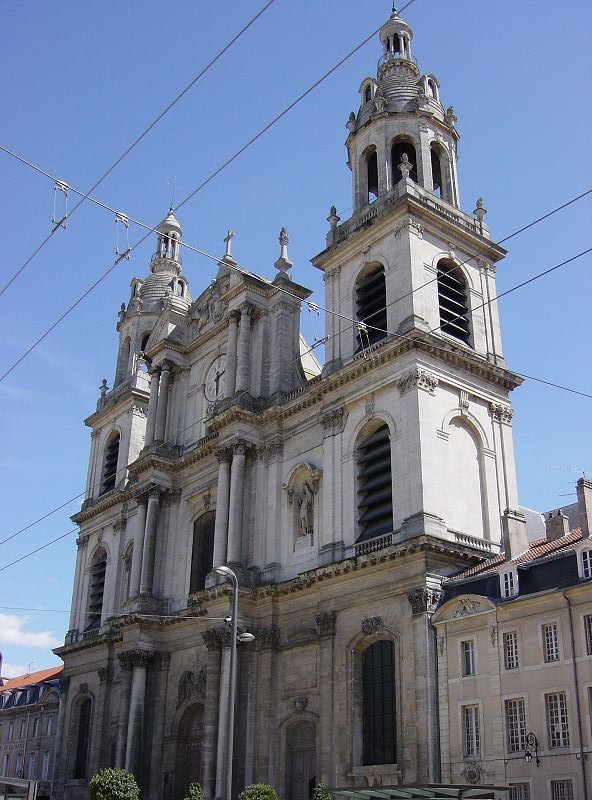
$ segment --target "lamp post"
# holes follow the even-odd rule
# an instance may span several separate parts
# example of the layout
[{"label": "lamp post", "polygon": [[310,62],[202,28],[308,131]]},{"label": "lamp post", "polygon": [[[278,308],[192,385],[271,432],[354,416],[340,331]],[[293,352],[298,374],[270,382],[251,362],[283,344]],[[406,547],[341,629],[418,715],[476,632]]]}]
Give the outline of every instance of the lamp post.
[{"label": "lamp post", "polygon": [[525,740],[526,748],[524,756],[525,761],[529,764],[532,762],[533,756],[532,747],[534,750],[534,754],[536,766],[539,767],[540,761],[538,754],[538,740],[536,736],[533,732],[530,732],[526,735]]},{"label": "lamp post", "polygon": [[229,578],[232,584],[231,613],[230,623],[231,627],[229,678],[228,716],[227,720],[226,743],[225,752],[226,756],[225,771],[225,780],[223,800],[231,800],[232,788],[233,749],[234,735],[234,710],[236,698],[236,683],[237,643],[254,641],[253,633],[245,632],[238,635],[238,579],[233,570],[226,566],[221,566],[213,569],[217,574]]}]

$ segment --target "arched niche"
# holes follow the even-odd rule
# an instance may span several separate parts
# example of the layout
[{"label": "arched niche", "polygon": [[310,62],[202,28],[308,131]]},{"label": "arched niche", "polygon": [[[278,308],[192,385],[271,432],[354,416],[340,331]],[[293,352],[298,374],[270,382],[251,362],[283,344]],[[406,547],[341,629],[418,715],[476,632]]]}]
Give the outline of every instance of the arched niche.
[{"label": "arched niche", "polygon": [[316,784],[317,778],[317,735],[315,722],[308,720],[297,720],[285,728],[285,800],[308,800]]},{"label": "arched niche", "polygon": [[175,798],[184,798],[191,782],[201,782],[201,770],[203,739],[203,726],[204,708],[203,704],[195,702],[188,706],[181,715],[177,728],[175,762]]},{"label": "arched niche", "polygon": [[398,137],[392,141],[390,156],[392,182],[393,186],[397,185],[403,176],[399,166],[405,155],[411,164],[411,169],[409,173],[409,178],[416,183],[418,183],[418,178],[417,155],[415,144],[410,138],[404,137]]}]

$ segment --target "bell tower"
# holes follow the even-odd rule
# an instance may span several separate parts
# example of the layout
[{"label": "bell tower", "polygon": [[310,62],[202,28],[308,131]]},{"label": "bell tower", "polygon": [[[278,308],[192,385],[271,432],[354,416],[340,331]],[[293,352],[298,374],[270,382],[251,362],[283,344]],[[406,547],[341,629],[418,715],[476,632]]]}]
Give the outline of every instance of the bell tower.
[{"label": "bell tower", "polygon": [[[439,80],[432,73],[422,74],[412,51],[413,30],[394,10],[379,32],[381,51],[375,77],[365,77],[360,86],[360,106],[347,120],[347,162],[352,174],[352,216],[342,221],[332,206],[325,249],[311,263],[324,272],[326,307],[338,313],[327,315],[326,376],[351,369],[353,364],[370,360],[376,380],[366,386],[375,403],[379,395],[391,418],[390,427],[394,529],[402,539],[428,532],[451,540],[459,536],[487,550],[499,548],[506,511],[518,509],[510,422],[509,392],[522,382],[506,368],[502,350],[495,286],[496,264],[506,252],[490,240],[481,198],[471,214],[461,210],[456,164],[459,136],[454,108],[442,105]],[[363,462],[372,456],[372,447],[361,456]],[[469,499],[459,487],[471,487]],[[359,508],[359,519],[366,519],[367,511]]]}]

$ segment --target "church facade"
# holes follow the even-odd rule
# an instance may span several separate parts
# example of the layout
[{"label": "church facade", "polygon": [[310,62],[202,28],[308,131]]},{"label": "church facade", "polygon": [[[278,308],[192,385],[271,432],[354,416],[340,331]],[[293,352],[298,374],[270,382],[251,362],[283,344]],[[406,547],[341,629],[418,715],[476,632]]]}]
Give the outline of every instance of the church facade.
[{"label": "church facade", "polygon": [[63,648],[64,674],[54,795],[74,800],[85,797],[88,778],[102,766],[123,766],[136,773],[146,799],[180,800],[192,780],[200,780],[208,800],[221,796],[224,776],[229,667],[229,587],[212,569],[226,563],[239,577],[239,626],[255,635],[253,643],[239,643],[233,769],[235,790],[258,780],[274,785],[285,800],[305,800],[315,783],[348,788],[436,783],[440,780],[436,638],[431,622],[444,579],[499,553],[504,541],[526,542],[525,520],[518,510],[509,395],[522,381],[505,366],[495,299],[495,266],[505,251],[490,240],[480,200],[472,214],[461,211],[456,166],[458,138],[454,109],[442,106],[437,77],[420,73],[411,51],[412,30],[394,11],[380,31],[381,54],[376,75],[361,82],[359,110],[347,119],[348,164],[352,174],[353,212],[344,222],[332,207],[325,247],[311,262],[324,276],[326,309],[325,363],[322,370],[300,336],[299,315],[311,292],[291,277],[286,232],[282,230],[274,280],[241,270],[232,256],[230,235],[214,282],[193,299],[180,262],[181,227],[172,209],[158,229],[148,277],[132,281],[130,298],[118,314],[119,348],[113,388],[103,387],[96,410],[86,421],[92,432],[86,498],[75,520],[80,529],[70,625]]}]

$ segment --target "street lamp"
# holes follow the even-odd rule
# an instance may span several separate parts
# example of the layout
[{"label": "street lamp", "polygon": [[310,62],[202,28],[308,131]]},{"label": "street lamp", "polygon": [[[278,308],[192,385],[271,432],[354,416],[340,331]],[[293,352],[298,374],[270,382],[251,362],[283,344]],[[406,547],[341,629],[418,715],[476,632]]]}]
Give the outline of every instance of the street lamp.
[{"label": "street lamp", "polygon": [[238,579],[233,570],[226,566],[214,567],[214,572],[222,576],[229,578],[232,584],[231,610],[230,623],[231,629],[230,652],[230,665],[228,711],[226,739],[226,749],[225,782],[223,800],[231,800],[232,788],[233,745],[234,737],[234,711],[236,696],[236,678],[237,642],[245,643],[253,641],[256,637],[248,631],[238,634]]},{"label": "street lamp", "polygon": [[538,754],[538,740],[535,734],[530,732],[525,736],[525,741],[526,747],[524,757],[526,763],[531,764],[533,757],[533,752],[531,748],[534,748],[534,754],[536,766],[539,767],[540,761]]}]

